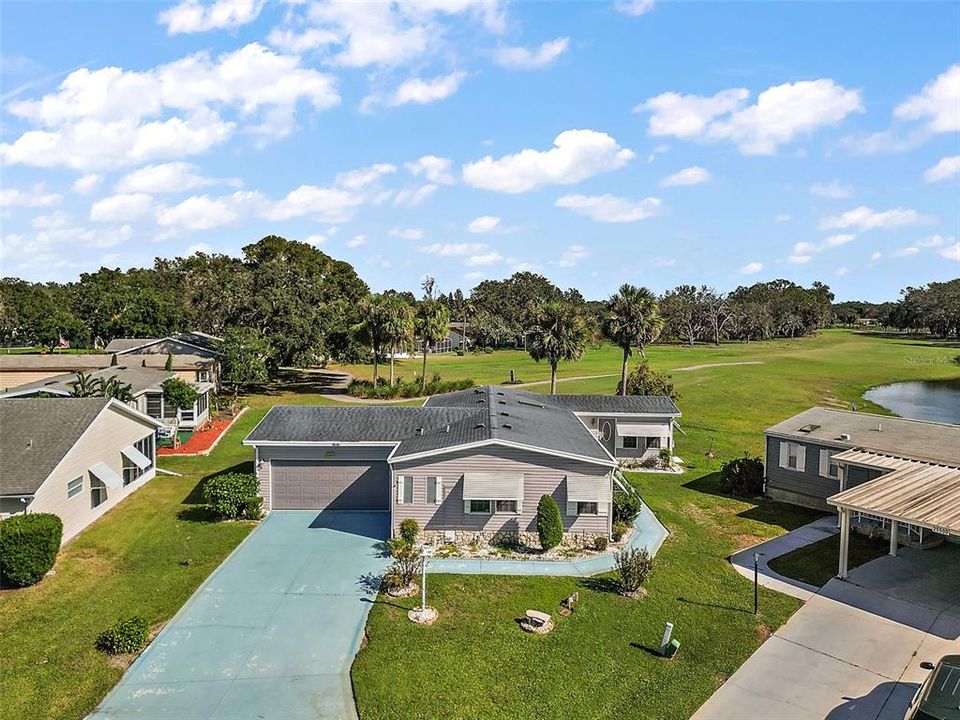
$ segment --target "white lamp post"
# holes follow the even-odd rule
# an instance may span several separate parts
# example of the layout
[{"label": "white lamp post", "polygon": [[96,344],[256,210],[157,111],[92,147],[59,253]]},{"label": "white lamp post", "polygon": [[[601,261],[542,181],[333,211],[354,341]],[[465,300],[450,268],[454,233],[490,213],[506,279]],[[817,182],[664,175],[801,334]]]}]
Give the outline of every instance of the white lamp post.
[{"label": "white lamp post", "polygon": [[428,607],[426,603],[426,583],[428,559],[432,554],[432,548],[425,548],[423,552],[422,559],[421,590],[421,603],[419,607],[408,611],[408,618],[415,623],[425,625],[431,625],[438,617],[437,609]]}]

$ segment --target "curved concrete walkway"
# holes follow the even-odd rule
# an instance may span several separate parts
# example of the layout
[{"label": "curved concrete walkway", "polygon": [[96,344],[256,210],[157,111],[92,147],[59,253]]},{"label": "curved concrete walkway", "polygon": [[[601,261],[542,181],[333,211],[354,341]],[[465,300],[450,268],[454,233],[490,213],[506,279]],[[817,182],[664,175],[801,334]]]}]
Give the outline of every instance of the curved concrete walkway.
[{"label": "curved concrete walkway", "polygon": [[[522,560],[467,558],[436,558],[429,561],[427,570],[438,573],[507,575],[565,576],[584,577],[610,571],[614,568],[614,555],[612,551],[599,555],[574,561]],[[659,521],[651,510],[644,504],[640,513],[634,523],[634,531],[624,548],[645,548],[651,555],[655,555],[670,533]]]}]

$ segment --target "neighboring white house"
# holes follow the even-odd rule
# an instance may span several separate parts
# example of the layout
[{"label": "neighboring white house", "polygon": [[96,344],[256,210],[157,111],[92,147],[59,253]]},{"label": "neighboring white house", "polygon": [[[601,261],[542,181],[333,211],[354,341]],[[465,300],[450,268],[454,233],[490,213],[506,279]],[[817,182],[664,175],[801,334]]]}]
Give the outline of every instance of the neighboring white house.
[{"label": "neighboring white house", "polygon": [[[180,376],[175,371],[121,364],[85,373],[93,380],[105,380],[115,376],[119,382],[130,386],[133,399],[129,404],[141,412],[168,425],[176,424],[181,429],[192,429],[200,426],[209,419],[211,395],[215,385],[209,382],[188,381],[198,393],[198,397],[192,408],[177,411],[164,402],[162,385],[166,380]],[[47,378],[15,387],[0,395],[0,399],[5,398],[46,396],[50,395],[68,397],[72,396],[74,384],[77,380],[77,373],[68,373]]]},{"label": "neighboring white house", "polygon": [[0,518],[19,513],[45,512],[58,515],[63,522],[63,542],[68,541],[92,522],[155,476],[155,438],[158,421],[116,400],[104,398],[52,398],[12,398],[0,401]]}]

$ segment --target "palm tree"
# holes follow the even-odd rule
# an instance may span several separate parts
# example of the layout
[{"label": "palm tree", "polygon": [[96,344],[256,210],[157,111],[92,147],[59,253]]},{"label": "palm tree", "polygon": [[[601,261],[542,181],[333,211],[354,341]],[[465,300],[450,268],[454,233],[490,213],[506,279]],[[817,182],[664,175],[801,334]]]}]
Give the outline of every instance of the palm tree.
[{"label": "palm tree", "polygon": [[446,306],[435,300],[428,298],[418,304],[414,324],[414,335],[423,353],[422,366],[421,392],[425,392],[426,386],[426,376],[427,354],[450,333],[450,313]]},{"label": "palm tree", "polygon": [[651,291],[644,287],[638,287],[624,283],[608,301],[604,329],[606,336],[622,349],[621,386],[621,394],[626,395],[628,364],[634,345],[638,348],[641,357],[645,357],[644,346],[655,339],[659,334],[662,324],[656,299]]},{"label": "palm tree", "polygon": [[83,398],[96,397],[101,395],[100,388],[100,382],[98,378],[93,378],[88,374],[81,371],[76,374],[76,379],[69,383],[71,390],[71,395],[74,397]]},{"label": "palm tree", "polygon": [[400,297],[395,295],[389,295],[384,299],[385,307],[385,323],[384,327],[386,344],[390,349],[390,368],[389,385],[393,387],[395,380],[395,356],[398,350],[406,347],[412,342],[414,330],[414,312],[412,307]]},{"label": "palm tree", "polygon": [[547,360],[551,367],[550,394],[556,394],[557,368],[560,361],[574,361],[582,357],[587,343],[588,334],[585,322],[575,307],[569,304],[558,301],[549,301],[539,305],[533,313],[536,329],[532,339],[528,346],[528,352],[535,361]]},{"label": "palm tree", "polygon": [[373,296],[362,300],[359,304],[360,313],[362,321],[354,326],[353,330],[363,343],[370,346],[373,354],[373,386],[377,386],[379,378],[379,362],[387,342],[386,329],[387,315],[383,296]]},{"label": "palm tree", "polygon": [[133,401],[132,386],[128,383],[121,382],[115,375],[108,378],[99,380],[100,394],[104,397],[108,397],[113,398],[121,402],[128,403]]}]

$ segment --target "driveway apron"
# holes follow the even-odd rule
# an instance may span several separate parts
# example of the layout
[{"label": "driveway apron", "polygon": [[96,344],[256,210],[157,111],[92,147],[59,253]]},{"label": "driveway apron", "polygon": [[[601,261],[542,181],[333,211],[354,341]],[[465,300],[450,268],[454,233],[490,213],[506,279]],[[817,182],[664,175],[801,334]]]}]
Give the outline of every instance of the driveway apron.
[{"label": "driveway apron", "polygon": [[182,720],[322,718],[350,720],[356,717],[349,673],[382,574],[389,562],[382,545],[390,530],[388,513],[285,511],[272,513],[205,582],[138,659],[91,717],[97,720],[175,718]]}]

